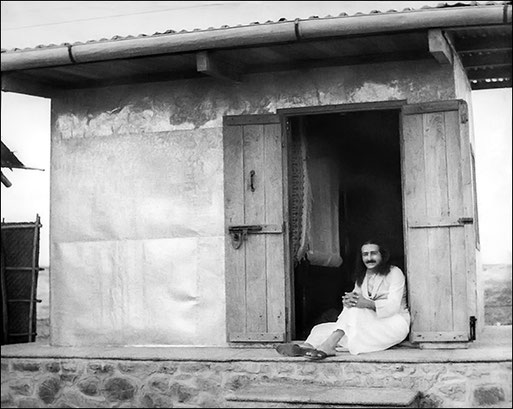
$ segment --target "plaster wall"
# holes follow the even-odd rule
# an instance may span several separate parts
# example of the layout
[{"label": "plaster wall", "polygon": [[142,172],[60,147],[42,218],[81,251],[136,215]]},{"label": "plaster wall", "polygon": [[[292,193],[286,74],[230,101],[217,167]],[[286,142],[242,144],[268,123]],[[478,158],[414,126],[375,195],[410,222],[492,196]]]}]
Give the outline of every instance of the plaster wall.
[{"label": "plaster wall", "polygon": [[223,166],[222,121],[224,115],[276,113],[276,109],[285,108],[406,99],[409,103],[455,98],[453,67],[437,64],[433,59],[408,62],[326,68],[245,76],[241,84],[224,83],[210,78],[73,91],[69,91],[53,101],[52,118],[50,239],[52,268],[50,280],[51,302],[51,345],[222,345],[226,344],[225,321]]}]

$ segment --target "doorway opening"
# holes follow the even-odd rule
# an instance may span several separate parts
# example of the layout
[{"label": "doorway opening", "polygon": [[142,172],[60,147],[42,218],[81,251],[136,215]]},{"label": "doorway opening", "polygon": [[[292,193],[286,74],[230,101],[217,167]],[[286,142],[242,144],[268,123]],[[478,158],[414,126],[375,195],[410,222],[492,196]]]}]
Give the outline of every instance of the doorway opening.
[{"label": "doorway opening", "polygon": [[400,111],[395,109],[289,116],[289,208],[291,232],[291,251],[293,263],[293,290],[292,339],[305,340],[312,327],[323,322],[335,321],[342,308],[341,296],[354,288],[352,273],[363,242],[369,239],[381,240],[389,249],[392,263],[405,271],[404,254],[400,130]]}]

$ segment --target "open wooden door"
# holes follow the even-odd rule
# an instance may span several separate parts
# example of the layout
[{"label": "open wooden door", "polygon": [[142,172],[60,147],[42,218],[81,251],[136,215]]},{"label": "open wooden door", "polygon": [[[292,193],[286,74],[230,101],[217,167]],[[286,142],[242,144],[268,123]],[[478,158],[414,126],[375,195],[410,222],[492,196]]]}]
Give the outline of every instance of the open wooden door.
[{"label": "open wooden door", "polygon": [[224,116],[224,159],[225,225],[227,334],[229,342],[282,342],[286,340],[286,308],[288,297],[286,293],[285,240],[283,177],[283,149],[281,125],[277,115]]},{"label": "open wooden door", "polygon": [[465,101],[453,100],[409,105],[404,106],[402,111],[403,189],[407,282],[412,321],[410,341],[420,343],[422,347],[465,347],[471,338],[469,320],[475,309],[475,237],[473,213],[472,180],[470,164],[470,145],[467,123],[469,118]]}]

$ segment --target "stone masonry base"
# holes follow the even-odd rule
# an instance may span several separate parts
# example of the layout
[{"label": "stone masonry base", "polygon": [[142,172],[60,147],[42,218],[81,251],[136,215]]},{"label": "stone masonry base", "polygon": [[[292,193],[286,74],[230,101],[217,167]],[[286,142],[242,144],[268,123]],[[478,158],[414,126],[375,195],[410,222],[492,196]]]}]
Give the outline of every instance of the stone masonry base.
[{"label": "stone masonry base", "polygon": [[118,407],[122,408],[139,407],[147,408],[170,407],[234,407],[226,398],[241,388],[260,384],[295,385],[299,388],[306,384],[329,385],[336,387],[351,387],[406,388],[420,392],[420,407],[511,407],[512,393],[512,373],[510,345],[499,348],[437,351],[399,349],[353,357],[346,352],[321,362],[310,362],[303,359],[282,357],[271,349],[202,348],[121,348],[110,350],[103,348],[90,348],[86,350],[47,347],[9,345],[2,347],[1,373],[2,377],[1,408],[24,407]]}]

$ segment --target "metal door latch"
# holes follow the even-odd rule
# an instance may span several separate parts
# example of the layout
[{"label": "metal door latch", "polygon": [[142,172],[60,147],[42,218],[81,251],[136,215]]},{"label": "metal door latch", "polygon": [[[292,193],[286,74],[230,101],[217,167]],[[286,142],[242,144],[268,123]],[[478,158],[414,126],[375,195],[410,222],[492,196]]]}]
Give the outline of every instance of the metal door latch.
[{"label": "metal door latch", "polygon": [[477,320],[475,316],[470,316],[469,320],[470,322],[470,340],[472,341],[476,340],[476,322]]},{"label": "metal door latch", "polygon": [[228,230],[231,237],[231,242],[234,249],[239,249],[244,241],[247,239],[247,234],[256,233],[262,231],[263,227],[262,225],[235,225],[233,226],[229,226]]}]

